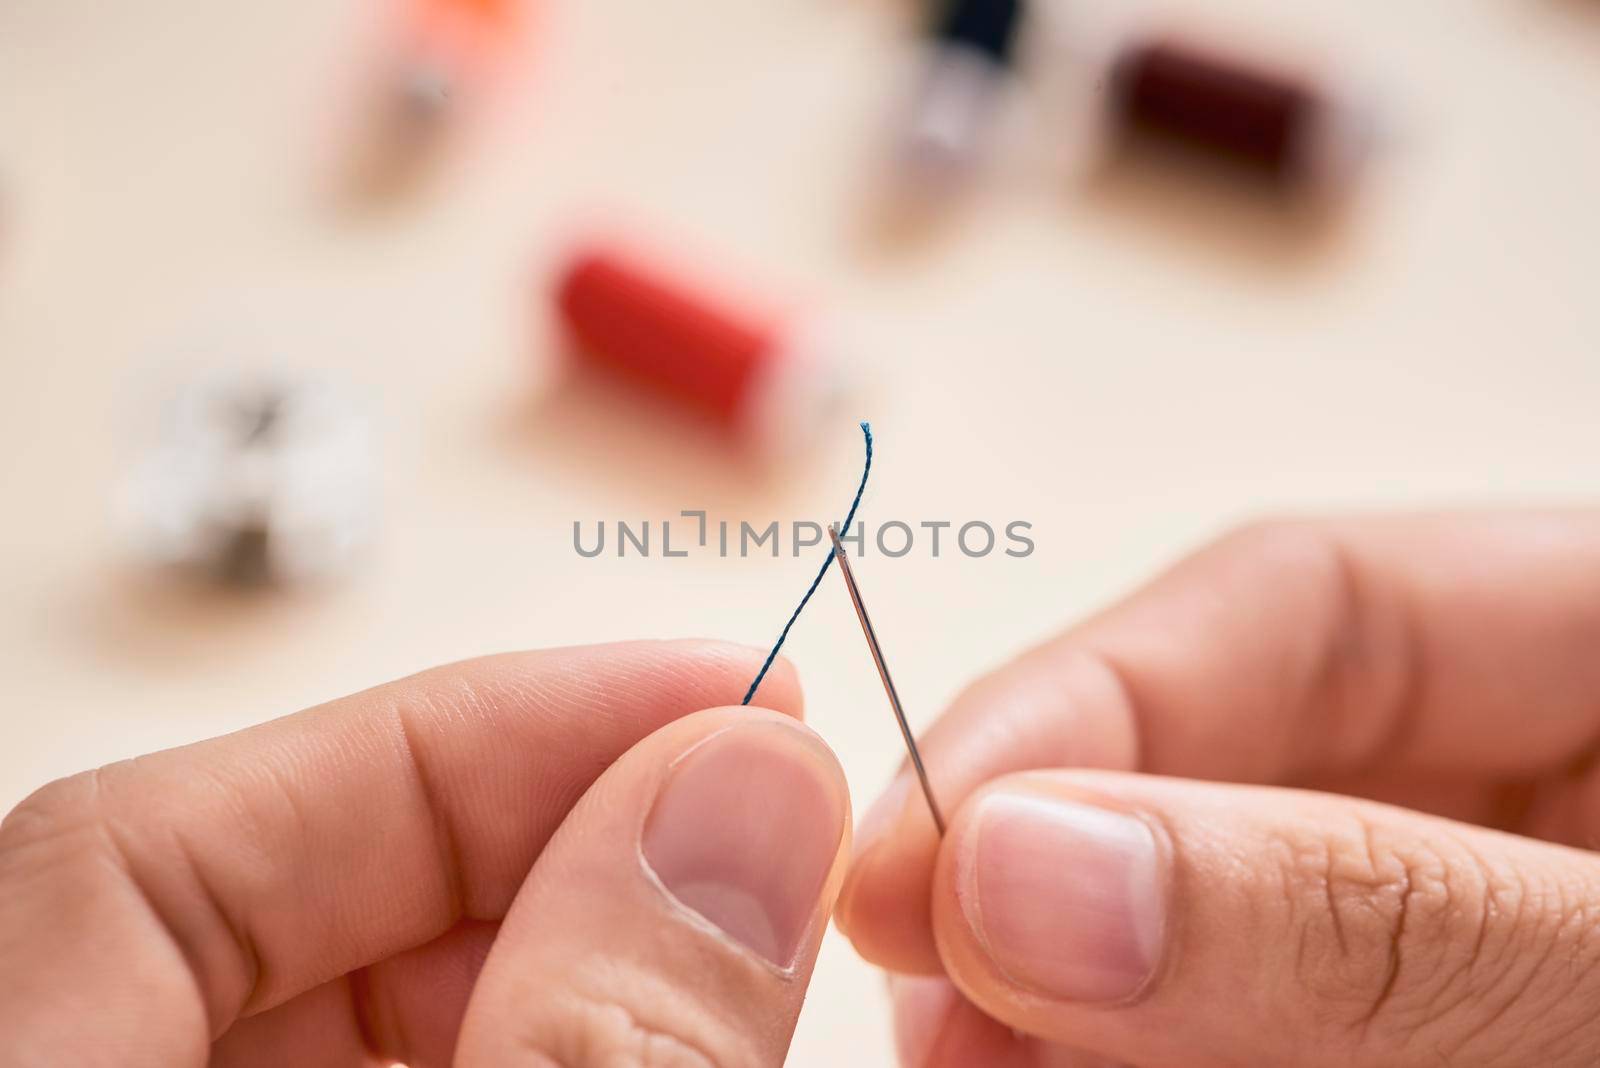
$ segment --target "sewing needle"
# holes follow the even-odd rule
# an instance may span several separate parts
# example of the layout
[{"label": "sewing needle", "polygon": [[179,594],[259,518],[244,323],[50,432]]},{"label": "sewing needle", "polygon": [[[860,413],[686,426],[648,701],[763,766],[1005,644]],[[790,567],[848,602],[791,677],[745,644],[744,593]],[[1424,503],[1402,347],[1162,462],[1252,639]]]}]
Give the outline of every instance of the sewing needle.
[{"label": "sewing needle", "polygon": [[830,525],[829,532],[842,575],[907,748],[935,825],[940,836],[945,833],[945,822],[934,796],[926,770],[887,667],[875,631],[865,608],[836,525]]}]

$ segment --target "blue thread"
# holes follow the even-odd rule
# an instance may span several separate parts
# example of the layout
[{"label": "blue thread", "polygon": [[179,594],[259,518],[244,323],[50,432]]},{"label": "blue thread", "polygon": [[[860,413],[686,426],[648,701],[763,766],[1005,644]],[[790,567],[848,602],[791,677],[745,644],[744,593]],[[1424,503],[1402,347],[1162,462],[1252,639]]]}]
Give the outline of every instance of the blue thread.
[{"label": "blue thread", "polygon": [[[788,620],[762,666],[740,704],[748,706],[779,652],[791,629],[816,590],[834,560],[836,551],[830,544],[827,556],[813,581]],[[850,527],[864,493],[871,467],[873,451],[873,440],[870,424],[864,421],[860,423],[865,439],[865,463],[860,483],[841,528],[841,537],[848,535]]]}]

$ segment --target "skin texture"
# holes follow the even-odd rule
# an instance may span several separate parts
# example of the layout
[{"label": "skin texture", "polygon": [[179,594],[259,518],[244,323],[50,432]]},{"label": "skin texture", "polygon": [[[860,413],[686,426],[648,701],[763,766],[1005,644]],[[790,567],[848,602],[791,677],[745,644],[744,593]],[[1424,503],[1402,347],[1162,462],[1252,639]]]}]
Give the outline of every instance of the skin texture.
[{"label": "skin texture", "polygon": [[[1223,537],[1121,602],[973,684],[922,739],[923,754],[952,824],[941,843],[916,795],[896,785],[866,817],[836,919],[864,956],[905,977],[892,983],[907,1066],[1124,1064],[1147,1068],[1241,1065],[1593,1065],[1600,1057],[1600,795],[1600,513],[1570,512],[1283,521],[1257,524]],[[1142,823],[1150,837],[1118,831],[1104,855],[1069,827],[1081,805]],[[1127,927],[1128,901],[1136,901],[1157,926]],[[1147,970],[1137,934],[1160,930]],[[1055,814],[1022,835],[1014,814]],[[1154,843],[1130,861],[1131,842]]]},{"label": "skin texture", "polygon": [[[506,655],[447,666],[226,737],[92,771],[42,788],[0,823],[0,1066],[407,1065],[778,1065],[783,1059],[848,851],[849,802],[833,755],[798,722],[802,699],[791,667],[779,661],[758,695],[772,710],[712,707],[737,701],[762,660],[760,651],[710,642],[646,642]],[[745,907],[741,942],[683,905],[645,863],[640,839],[651,812],[676,790],[676,808],[697,815],[695,795],[682,788],[685,753],[714,745],[806,801],[725,833],[777,832],[810,843],[816,869],[789,879],[782,923],[760,926]],[[656,852],[662,866],[684,843],[666,822]],[[778,968],[751,945],[787,955]],[[692,870],[702,885],[720,873]]]},{"label": "skin texture", "polygon": [[100,769],[44,787],[0,826],[0,1065],[535,1065],[774,1065],[782,1063],[829,909],[864,954],[896,972],[896,1038],[905,1065],[1051,1068],[1377,1065],[1588,1066],[1600,1059],[1600,679],[1600,515],[1566,513],[1262,523],[1222,539],[1121,603],[973,685],[922,743],[952,822],[942,842],[906,777],[867,818],[847,877],[849,799],[831,753],[802,727],[794,672],[780,662],[759,695],[773,710],[713,707],[739,698],[762,654],[709,642],[644,643],[510,655],[445,667],[228,737]]}]

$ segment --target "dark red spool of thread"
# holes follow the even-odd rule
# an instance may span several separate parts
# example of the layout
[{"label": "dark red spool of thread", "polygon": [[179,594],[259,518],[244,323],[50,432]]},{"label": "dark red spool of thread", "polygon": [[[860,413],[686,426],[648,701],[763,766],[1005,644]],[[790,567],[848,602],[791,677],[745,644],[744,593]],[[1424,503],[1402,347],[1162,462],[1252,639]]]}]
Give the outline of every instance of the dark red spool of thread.
[{"label": "dark red spool of thread", "polygon": [[1270,70],[1173,39],[1158,39],[1131,46],[1116,63],[1112,80],[1114,105],[1128,129],[1170,139],[1236,162],[1274,182],[1285,186],[1321,177],[1315,169],[1330,153],[1321,151],[1334,104],[1307,79]]}]

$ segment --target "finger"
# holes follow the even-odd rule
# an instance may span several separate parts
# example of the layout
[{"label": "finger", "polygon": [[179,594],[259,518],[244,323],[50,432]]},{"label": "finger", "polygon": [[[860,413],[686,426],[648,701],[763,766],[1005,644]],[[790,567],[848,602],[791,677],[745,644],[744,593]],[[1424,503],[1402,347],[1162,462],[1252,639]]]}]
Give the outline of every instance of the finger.
[{"label": "finger", "polygon": [[448,1068],[453,1059],[456,1039],[469,997],[500,924],[466,920],[439,938],[318,986],[264,1012],[238,1020],[213,1044],[208,1068],[251,1068],[283,1065],[310,1066],[378,1065],[385,1068],[398,1061],[408,1068]]},{"label": "finger", "polygon": [[541,856],[501,929],[466,1013],[456,1060],[460,1068],[623,1064],[781,1066],[842,873],[850,806],[841,770],[830,751],[804,727],[775,714],[730,708],[707,711],[669,725],[636,746],[593,785]]},{"label": "finger", "polygon": [[989,1068],[1118,1068],[1103,1059],[1023,1034],[993,1019],[969,1001],[943,976],[895,976],[890,979],[897,1055],[901,1068],[970,1068],[976,1064]]},{"label": "finger", "polygon": [[1600,753],[1576,766],[1570,775],[1552,785],[1529,803],[1519,822],[1525,834],[1590,850],[1600,850]]},{"label": "finger", "polygon": [[390,1061],[377,1055],[350,1008],[356,995],[350,977],[342,977],[300,995],[269,1011],[239,1020],[213,1045],[207,1068],[272,1068],[291,1064],[299,1068],[388,1068]]},{"label": "finger", "polygon": [[[641,736],[694,709],[739,698],[762,654],[712,642],[648,642],[501,656],[443,668],[224,738],[119,764],[49,786],[12,812],[0,832],[0,1031],[30,1055],[49,1063],[190,1064],[203,1062],[206,1044],[240,1015],[260,1012],[343,974],[437,937],[464,919],[498,920],[550,834],[596,775]],[[801,699],[791,670],[780,666],[763,688],[764,699],[797,714]]]},{"label": "finger", "polygon": [[[1600,731],[1600,512],[1563,514],[1487,514],[1329,522],[1268,523],[1244,529],[1191,557],[1125,601],[994,673],[965,692],[920,743],[940,799],[952,808],[981,783],[1008,772],[1040,767],[1087,766],[1238,781],[1283,783],[1376,772],[1509,778],[1563,765],[1596,744]],[[938,843],[932,826],[903,773],[867,815],[840,904],[840,924],[864,956],[897,971],[927,971],[938,967],[929,938],[926,889]]]},{"label": "finger", "polygon": [[1593,1065],[1600,1056],[1600,939],[1592,920],[1600,906],[1600,856],[1363,801],[1279,788],[1234,786],[1106,772],[1034,772],[998,779],[962,805],[941,852],[934,891],[935,934],[948,973],[966,995],[992,1017],[1026,1032],[1139,1064],[1344,1066],[1363,1063],[1536,1064],[1558,1068]]},{"label": "finger", "polygon": [[1526,834],[1525,823],[1530,806],[1540,792],[1553,784],[1551,779],[1486,780],[1480,776],[1415,773],[1403,774],[1375,773],[1323,777],[1314,776],[1295,784],[1298,788],[1362,798],[1463,822]]}]

